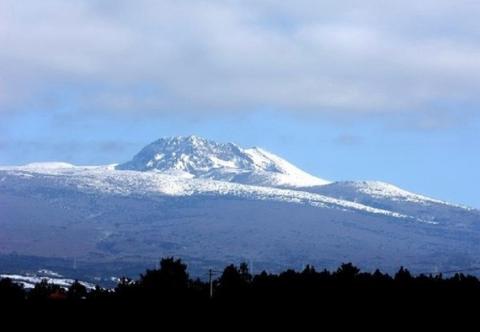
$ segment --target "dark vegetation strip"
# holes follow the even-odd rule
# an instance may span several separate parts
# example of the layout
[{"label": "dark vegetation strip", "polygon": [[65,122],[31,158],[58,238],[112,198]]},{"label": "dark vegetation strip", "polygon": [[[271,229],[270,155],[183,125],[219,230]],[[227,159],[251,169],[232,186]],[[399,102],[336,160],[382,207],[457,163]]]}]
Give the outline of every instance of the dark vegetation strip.
[{"label": "dark vegetation strip", "polygon": [[263,310],[282,307],[296,309],[307,306],[320,311],[325,308],[331,310],[348,308],[354,310],[366,311],[398,307],[405,303],[408,307],[423,310],[441,309],[447,305],[453,307],[469,302],[471,308],[477,308],[480,300],[480,281],[474,276],[459,273],[447,278],[441,275],[423,275],[414,276],[406,269],[402,268],[393,276],[377,271],[370,273],[362,272],[350,263],[341,265],[336,271],[316,271],[313,266],[308,266],[302,271],[288,270],[278,274],[261,273],[256,275],[251,275],[246,264],[228,266],[209,282],[190,278],[185,264],[174,258],[162,259],[158,269],[148,270],[137,280],[123,278],[114,289],[97,288],[89,291],[77,281],[67,289],[43,281],[30,290],[26,290],[20,285],[8,279],[0,279],[0,304],[11,309],[53,309],[64,310],[93,309],[96,313],[108,310],[131,312],[148,308],[159,313],[160,308],[181,312],[211,310],[224,312],[238,307]]}]

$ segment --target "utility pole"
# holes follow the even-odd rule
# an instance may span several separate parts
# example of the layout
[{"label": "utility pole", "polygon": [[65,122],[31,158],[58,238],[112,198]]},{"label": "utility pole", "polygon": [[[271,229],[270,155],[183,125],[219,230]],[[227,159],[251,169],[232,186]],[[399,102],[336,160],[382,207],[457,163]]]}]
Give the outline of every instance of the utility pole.
[{"label": "utility pole", "polygon": [[223,273],[220,271],[216,271],[212,269],[210,269],[208,270],[209,280],[209,298],[212,299],[213,297],[213,275],[217,273]]},{"label": "utility pole", "polygon": [[212,299],[213,297],[213,282],[212,278],[213,274],[213,270],[211,269],[209,269],[209,298]]}]

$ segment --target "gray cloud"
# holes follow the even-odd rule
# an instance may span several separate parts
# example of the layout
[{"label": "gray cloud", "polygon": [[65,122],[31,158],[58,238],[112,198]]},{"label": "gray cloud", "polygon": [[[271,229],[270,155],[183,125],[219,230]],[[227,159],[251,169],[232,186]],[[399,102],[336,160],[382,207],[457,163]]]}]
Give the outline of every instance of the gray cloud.
[{"label": "gray cloud", "polygon": [[458,105],[469,105],[475,110],[480,103],[480,98],[476,90],[480,82],[479,3],[471,1],[426,0],[421,2],[412,0],[392,3],[378,0],[362,1],[271,1],[163,0],[115,1],[3,0],[0,5],[0,111],[47,109],[52,100],[70,98],[80,111],[110,111],[127,113],[198,112],[227,113],[250,111],[262,108],[278,111],[310,113],[361,114],[422,114],[417,121],[435,125],[436,112],[460,114],[467,110],[459,109]]}]

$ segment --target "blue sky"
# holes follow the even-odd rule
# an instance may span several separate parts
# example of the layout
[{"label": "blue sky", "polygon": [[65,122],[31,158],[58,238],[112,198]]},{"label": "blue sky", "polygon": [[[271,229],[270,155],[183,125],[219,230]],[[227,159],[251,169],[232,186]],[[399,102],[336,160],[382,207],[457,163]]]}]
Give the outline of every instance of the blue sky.
[{"label": "blue sky", "polygon": [[60,160],[80,164],[99,164],[125,161],[146,144],[162,136],[194,134],[221,141],[231,141],[243,146],[261,146],[284,157],[307,171],[327,179],[374,179],[390,182],[406,189],[443,199],[479,207],[480,161],[480,96],[477,91],[480,81],[479,5],[475,2],[438,0],[385,2],[377,0],[363,1],[258,1],[75,1],[47,0],[42,2],[5,0],[0,4],[0,164],[20,164],[42,160]]}]

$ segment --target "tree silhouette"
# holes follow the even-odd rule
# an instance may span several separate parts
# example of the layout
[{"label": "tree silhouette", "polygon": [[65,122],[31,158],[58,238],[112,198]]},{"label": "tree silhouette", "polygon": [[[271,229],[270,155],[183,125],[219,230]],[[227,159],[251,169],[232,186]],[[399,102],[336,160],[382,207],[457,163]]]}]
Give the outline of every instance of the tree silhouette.
[{"label": "tree silhouette", "polygon": [[3,278],[5,279],[0,279],[0,304],[6,304],[8,303],[13,304],[17,304],[22,302],[25,298],[25,291],[22,285],[16,284],[12,280],[8,278]]},{"label": "tree silhouette", "polygon": [[336,274],[337,277],[343,280],[353,280],[359,274],[360,270],[355,266],[351,263],[343,263],[337,271]]},{"label": "tree silhouette", "polygon": [[141,275],[139,286],[144,291],[144,296],[152,298],[153,297],[162,297],[170,300],[174,298],[178,299],[181,297],[185,296],[189,285],[189,276],[187,272],[187,266],[180,261],[182,260],[171,257],[169,258],[165,258],[161,260],[159,269],[147,270],[145,274]]},{"label": "tree silhouette", "polygon": [[411,281],[412,280],[412,276],[408,269],[407,269],[402,266],[396,274],[395,273],[394,280],[401,283],[406,283]]},{"label": "tree silhouette", "polygon": [[47,279],[43,279],[40,283],[37,283],[33,289],[29,292],[28,297],[33,301],[40,302],[44,302],[50,300],[60,300],[66,298],[65,291],[60,286],[50,283]]},{"label": "tree silhouette", "polygon": [[248,293],[249,287],[251,282],[253,278],[249,271],[247,263],[241,263],[238,269],[234,264],[226,267],[223,272],[218,282],[218,292],[219,296],[228,297],[234,296],[244,298]]},{"label": "tree silhouette", "polygon": [[86,298],[87,294],[87,288],[83,285],[77,280],[76,280],[72,283],[68,289],[67,294],[68,299],[73,300],[80,300]]}]

